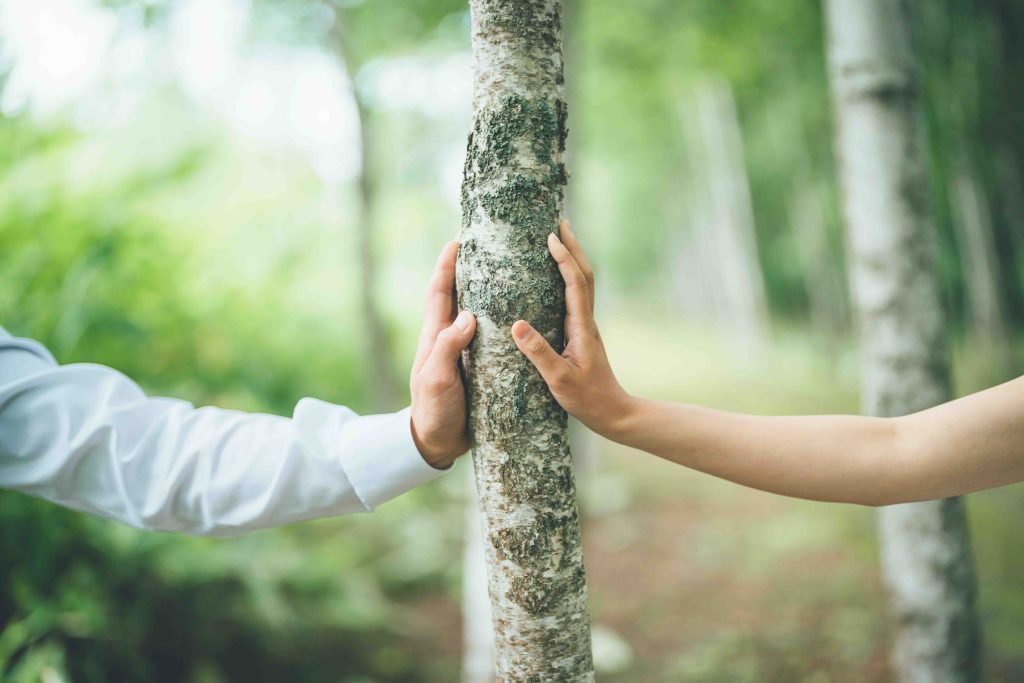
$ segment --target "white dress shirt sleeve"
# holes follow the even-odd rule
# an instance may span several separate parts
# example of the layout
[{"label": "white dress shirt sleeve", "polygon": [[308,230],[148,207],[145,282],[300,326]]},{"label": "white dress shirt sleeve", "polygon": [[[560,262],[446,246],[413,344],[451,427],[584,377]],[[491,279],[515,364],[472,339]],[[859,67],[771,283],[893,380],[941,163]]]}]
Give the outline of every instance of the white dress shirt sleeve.
[{"label": "white dress shirt sleeve", "polygon": [[411,437],[409,408],[394,414],[359,416],[347,408],[308,398],[299,401],[291,418],[194,406],[182,400],[147,397],[131,379],[108,367],[86,364],[59,366],[42,344],[12,337],[0,327],[0,487],[18,490],[71,508],[114,519],[142,528],[202,535],[224,536],[313,518],[373,510],[378,505],[444,473],[423,461]]}]

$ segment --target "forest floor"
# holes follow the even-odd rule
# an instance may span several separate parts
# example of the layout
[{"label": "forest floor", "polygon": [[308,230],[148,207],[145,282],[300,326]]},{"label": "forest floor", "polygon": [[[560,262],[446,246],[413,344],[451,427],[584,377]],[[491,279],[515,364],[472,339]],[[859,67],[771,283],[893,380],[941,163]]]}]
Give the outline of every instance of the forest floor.
[{"label": "forest floor", "polygon": [[[873,509],[791,500],[722,482],[589,435],[588,447],[594,453],[578,475],[584,519],[584,545],[599,680],[618,683],[798,681],[803,682],[886,681],[888,630],[877,563]],[[640,394],[766,414],[856,411],[856,359],[849,347],[812,348],[806,336],[793,335],[763,351],[733,347],[689,331],[651,329],[634,321],[602,330],[624,386]],[[988,679],[995,681],[1024,681],[1024,545],[1018,540],[1024,514],[1024,485],[972,496],[969,505],[981,586],[980,609],[984,622]],[[436,626],[419,646],[446,659],[444,681],[457,669],[462,630],[457,599],[434,597],[413,610]],[[958,383],[961,393],[985,382],[985,371],[964,362]]]}]

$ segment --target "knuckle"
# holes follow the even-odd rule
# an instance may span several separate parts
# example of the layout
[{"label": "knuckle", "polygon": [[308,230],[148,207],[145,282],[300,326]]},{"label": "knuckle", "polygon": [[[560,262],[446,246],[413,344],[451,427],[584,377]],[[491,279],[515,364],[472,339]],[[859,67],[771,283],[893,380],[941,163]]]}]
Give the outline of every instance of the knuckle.
[{"label": "knuckle", "polygon": [[436,372],[430,374],[426,379],[425,386],[432,393],[440,393],[448,387],[448,379],[441,374]]},{"label": "knuckle", "polygon": [[589,284],[588,279],[577,273],[566,280],[566,286],[578,288],[585,290],[588,288]]}]

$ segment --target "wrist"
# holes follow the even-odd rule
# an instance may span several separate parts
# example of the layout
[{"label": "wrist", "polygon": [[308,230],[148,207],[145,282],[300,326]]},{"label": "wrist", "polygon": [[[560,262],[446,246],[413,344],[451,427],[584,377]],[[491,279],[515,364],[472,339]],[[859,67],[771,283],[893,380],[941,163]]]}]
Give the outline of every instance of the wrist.
[{"label": "wrist", "polygon": [[452,454],[450,450],[441,446],[433,445],[419,433],[416,427],[415,419],[410,419],[410,425],[413,441],[420,455],[427,464],[436,469],[441,470],[446,470],[452,466],[458,454]]},{"label": "wrist", "polygon": [[595,430],[602,436],[618,443],[627,445],[631,435],[635,430],[635,426],[641,406],[641,400],[620,389],[618,397],[611,402],[605,417]]}]

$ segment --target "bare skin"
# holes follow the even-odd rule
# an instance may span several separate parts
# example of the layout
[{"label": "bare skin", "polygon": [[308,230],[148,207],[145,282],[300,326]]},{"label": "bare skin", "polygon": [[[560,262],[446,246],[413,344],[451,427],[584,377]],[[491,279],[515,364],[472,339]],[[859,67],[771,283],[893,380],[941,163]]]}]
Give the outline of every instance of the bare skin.
[{"label": "bare skin", "polygon": [[727,412],[686,404],[640,399],[629,394],[619,385],[610,366],[594,317],[594,274],[568,222],[562,222],[559,238],[551,234],[548,245],[567,286],[566,350],[560,355],[526,321],[517,321],[511,329],[517,346],[539,370],[559,404],[592,430],[616,442],[651,453],[667,460],[747,486],[797,498],[878,506],[943,498],[1024,481],[1024,377],[908,416],[884,418],[838,415],[765,417]]},{"label": "bare skin", "polygon": [[450,467],[457,457],[469,450],[465,394],[458,366],[461,351],[467,346],[475,333],[476,319],[470,312],[457,312],[455,293],[455,266],[459,243],[454,241],[446,244],[439,257],[428,287],[424,321],[410,378],[412,435],[418,450],[428,464],[439,469]]}]

